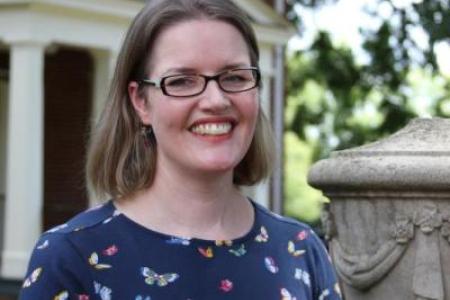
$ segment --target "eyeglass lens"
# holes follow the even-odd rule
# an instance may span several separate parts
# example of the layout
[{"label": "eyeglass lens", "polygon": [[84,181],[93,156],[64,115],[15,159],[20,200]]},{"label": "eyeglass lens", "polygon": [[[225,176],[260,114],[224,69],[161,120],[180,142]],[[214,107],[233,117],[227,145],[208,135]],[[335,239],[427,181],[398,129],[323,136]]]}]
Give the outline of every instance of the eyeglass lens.
[{"label": "eyeglass lens", "polygon": [[208,77],[201,75],[177,75],[165,77],[162,82],[165,93],[171,96],[188,96],[201,93],[206,88],[207,80],[216,80],[218,83],[221,89],[227,92],[238,92],[247,90],[256,87],[258,78],[257,71],[253,69],[237,69],[235,70],[231,70],[220,74],[216,77]]}]

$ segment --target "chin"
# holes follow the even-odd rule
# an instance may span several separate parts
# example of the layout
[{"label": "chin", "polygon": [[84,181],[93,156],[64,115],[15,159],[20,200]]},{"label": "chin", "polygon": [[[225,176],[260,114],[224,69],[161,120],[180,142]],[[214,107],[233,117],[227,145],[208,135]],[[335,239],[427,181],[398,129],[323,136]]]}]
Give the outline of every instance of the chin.
[{"label": "chin", "polygon": [[220,161],[222,162],[215,161],[217,162],[209,162],[203,165],[202,170],[204,170],[206,172],[226,172],[233,171],[237,164],[236,162],[224,161]]}]

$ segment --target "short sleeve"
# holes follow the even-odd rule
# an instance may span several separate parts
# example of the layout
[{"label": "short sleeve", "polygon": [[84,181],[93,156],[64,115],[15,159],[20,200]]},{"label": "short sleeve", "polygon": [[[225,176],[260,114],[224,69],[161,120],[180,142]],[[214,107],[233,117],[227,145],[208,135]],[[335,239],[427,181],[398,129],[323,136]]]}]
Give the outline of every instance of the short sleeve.
[{"label": "short sleeve", "polygon": [[311,241],[314,248],[315,272],[315,279],[316,287],[315,291],[318,300],[341,300],[342,298],[340,288],[337,279],[336,274],[329,255],[323,243],[317,235],[311,230]]},{"label": "short sleeve", "polygon": [[33,251],[19,297],[19,300],[34,300],[38,299],[42,300],[65,299],[83,299],[79,296],[93,294],[89,289],[92,284],[91,277],[87,264],[78,253],[65,234],[55,233],[50,234],[45,234],[41,237]]}]

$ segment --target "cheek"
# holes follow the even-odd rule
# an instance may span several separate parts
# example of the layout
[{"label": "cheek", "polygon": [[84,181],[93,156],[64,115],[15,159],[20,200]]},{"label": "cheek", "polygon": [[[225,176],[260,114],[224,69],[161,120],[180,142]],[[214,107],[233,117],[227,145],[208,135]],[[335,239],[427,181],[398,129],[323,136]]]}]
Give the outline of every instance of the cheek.
[{"label": "cheek", "polygon": [[172,99],[163,99],[155,99],[151,106],[150,110],[152,122],[155,131],[176,129],[177,130],[183,129],[186,125],[190,110],[191,109],[188,102],[184,103],[176,102]]}]

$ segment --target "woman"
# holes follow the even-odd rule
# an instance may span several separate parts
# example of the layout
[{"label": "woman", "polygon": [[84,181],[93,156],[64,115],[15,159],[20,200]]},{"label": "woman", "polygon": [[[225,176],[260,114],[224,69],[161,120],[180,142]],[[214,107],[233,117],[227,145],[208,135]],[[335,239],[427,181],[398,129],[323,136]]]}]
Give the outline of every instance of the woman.
[{"label": "woman", "polygon": [[155,0],[148,3],[131,25],[119,57],[110,93],[110,100],[92,137],[87,166],[88,179],[97,194],[111,196],[114,200],[83,213],[43,235],[34,250],[20,299],[140,299],[340,299],[335,277],[327,255],[319,240],[309,228],[302,224],[274,215],[242,195],[238,186],[255,184],[269,174],[272,148],[269,127],[258,102],[260,82],[256,39],[247,18],[230,0]]}]

